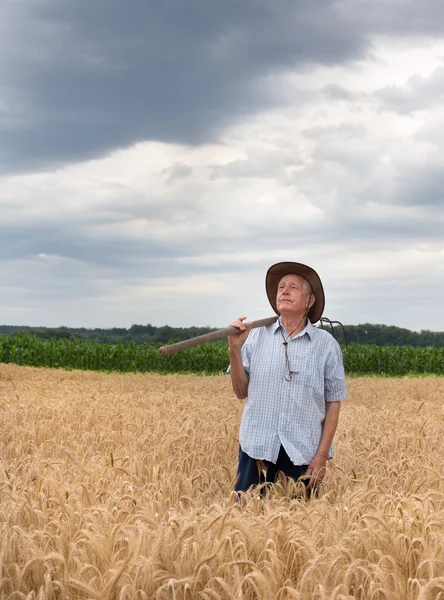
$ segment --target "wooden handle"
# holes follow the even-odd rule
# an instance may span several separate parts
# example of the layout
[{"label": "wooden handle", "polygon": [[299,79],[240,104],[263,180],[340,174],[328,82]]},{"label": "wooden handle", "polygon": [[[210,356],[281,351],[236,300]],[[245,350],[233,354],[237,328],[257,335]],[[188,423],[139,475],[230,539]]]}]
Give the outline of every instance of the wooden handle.
[{"label": "wooden handle", "polygon": [[[231,335],[239,333],[239,329],[235,327],[229,327],[176,343],[165,346],[158,349],[158,354],[165,356],[172,354],[181,350],[209,342],[219,340]],[[278,317],[276,316],[251,322],[252,328],[251,329],[270,325],[276,321]]]}]

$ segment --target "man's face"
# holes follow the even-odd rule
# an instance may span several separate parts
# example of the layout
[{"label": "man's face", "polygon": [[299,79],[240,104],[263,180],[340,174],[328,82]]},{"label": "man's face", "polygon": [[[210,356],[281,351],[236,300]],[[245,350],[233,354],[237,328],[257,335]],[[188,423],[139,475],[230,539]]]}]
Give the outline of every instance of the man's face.
[{"label": "man's face", "polygon": [[276,300],[278,311],[282,314],[288,314],[303,315],[312,304],[314,301],[314,296],[312,295],[310,300],[310,294],[306,291],[303,278],[297,275],[290,274],[283,277],[279,282]]}]

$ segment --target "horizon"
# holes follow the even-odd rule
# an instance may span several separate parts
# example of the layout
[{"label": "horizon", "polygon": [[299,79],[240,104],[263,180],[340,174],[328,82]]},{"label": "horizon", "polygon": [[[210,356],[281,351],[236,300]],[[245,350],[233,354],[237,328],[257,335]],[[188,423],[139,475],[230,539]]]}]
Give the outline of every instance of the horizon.
[{"label": "horizon", "polygon": [[[0,328],[5,327],[43,329],[57,330],[58,329],[84,329],[88,331],[93,331],[97,329],[105,331],[113,329],[123,329],[130,331],[133,326],[153,327],[157,329],[164,327],[170,327],[173,329],[190,329],[194,328],[199,329],[223,329],[229,325],[216,326],[206,325],[173,326],[166,323],[162,325],[154,325],[151,323],[134,323],[128,327],[119,326],[99,327],[71,326],[64,325],[54,326],[22,325],[0,324]],[[399,327],[395,325],[388,325],[380,323],[371,323],[367,322],[358,324],[350,323],[343,323],[344,328],[351,327],[361,327],[368,326],[394,328],[407,330],[412,333],[420,334],[425,332],[438,333],[444,333],[444,331],[428,329],[417,330],[404,327]],[[330,329],[329,323],[325,323],[324,328],[328,330]],[[315,326],[320,327],[321,325],[318,321]]]}]

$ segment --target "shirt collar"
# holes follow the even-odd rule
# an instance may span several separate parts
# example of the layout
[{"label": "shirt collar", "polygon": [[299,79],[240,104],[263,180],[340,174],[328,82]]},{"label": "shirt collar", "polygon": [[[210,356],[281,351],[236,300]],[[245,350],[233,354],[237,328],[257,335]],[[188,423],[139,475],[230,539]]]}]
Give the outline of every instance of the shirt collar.
[{"label": "shirt collar", "polygon": [[[298,337],[303,337],[306,333],[310,339],[310,341],[313,337],[313,335],[314,327],[308,318],[307,319],[307,324],[305,328],[293,338],[291,339],[294,339]],[[274,324],[273,322],[272,328],[272,332],[275,333],[280,328],[284,329],[282,325],[281,326],[280,318],[278,318]]]}]

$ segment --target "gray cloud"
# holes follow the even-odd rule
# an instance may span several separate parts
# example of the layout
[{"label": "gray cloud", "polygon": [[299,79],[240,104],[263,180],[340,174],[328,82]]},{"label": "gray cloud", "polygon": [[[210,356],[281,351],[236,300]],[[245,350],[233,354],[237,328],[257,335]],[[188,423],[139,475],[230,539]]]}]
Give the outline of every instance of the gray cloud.
[{"label": "gray cloud", "polygon": [[357,94],[347,89],[342,86],[335,84],[331,84],[326,86],[325,86],[322,92],[326,98],[334,100],[341,100],[349,102],[354,100],[357,98]]},{"label": "gray cloud", "polygon": [[335,64],[361,56],[368,44],[366,37],[352,31],[344,35],[344,20],[335,3],[321,0],[296,5],[288,0],[275,6],[264,0],[189,2],[132,1],[131,7],[119,0],[81,0],[69,3],[56,0],[29,1],[9,4],[2,9],[0,31],[0,67],[5,72],[0,130],[3,169],[30,168],[95,155],[145,139],[194,143],[215,139],[223,126],[243,114],[250,114],[276,100],[272,91],[261,82],[271,72],[310,63]]},{"label": "gray cloud", "polygon": [[400,168],[396,175],[394,185],[393,200],[400,204],[414,206],[422,206],[426,205],[437,208],[442,215],[444,204],[444,164],[438,160],[431,160],[427,164],[419,166],[407,168]]},{"label": "gray cloud", "polygon": [[[431,34],[443,35],[439,0],[429,0],[419,6],[412,0],[396,2],[315,0],[296,4],[290,0],[274,4],[264,0],[190,1],[185,4],[177,0],[166,2],[135,0],[129,6],[120,0],[79,0],[73,3],[54,0],[26,0],[4,3],[0,9],[0,69],[2,76],[0,111],[0,157],[3,171],[33,169],[94,156],[143,140],[159,140],[194,144],[216,139],[227,124],[279,101],[279,94],[266,83],[269,74],[316,64],[333,65],[360,58],[370,51],[372,35],[387,34],[402,36]],[[381,91],[381,97],[388,104],[405,111],[414,101],[411,91],[393,90]],[[333,99],[351,100],[350,91],[335,83],[323,91]]]},{"label": "gray cloud", "polygon": [[387,109],[403,114],[408,114],[417,111],[426,110],[438,106],[442,106],[444,98],[444,67],[440,67],[427,77],[417,75],[411,78],[402,86],[390,86],[375,92],[375,96],[381,100]]},{"label": "gray cloud", "polygon": [[[131,230],[125,232],[125,224],[133,222],[135,210],[129,204],[127,213],[120,205],[120,218],[114,223],[117,228],[105,229],[102,223],[94,227],[94,212],[90,214],[90,222],[80,219],[59,218],[50,224],[23,225],[19,222],[0,227],[0,260],[11,265],[13,275],[10,284],[17,285],[17,277],[23,277],[14,267],[18,262],[47,256],[63,259],[52,267],[55,281],[69,280],[71,275],[64,266],[70,261],[77,265],[88,265],[92,273],[102,267],[109,276],[127,284],[142,279],[146,276],[164,278],[216,272],[244,271],[250,267],[238,260],[238,255],[265,252],[288,254],[288,247],[296,254],[318,247],[340,244],[342,251],[352,251],[356,247],[370,253],[378,248],[395,250],[403,247],[407,238],[410,244],[441,242],[444,223],[444,215],[426,209],[414,214],[399,212],[386,216],[387,203],[378,205],[375,197],[375,210],[371,212],[354,204],[350,206],[345,196],[343,203],[329,210],[325,219],[311,222],[309,227],[301,226],[297,205],[287,207],[278,202],[274,216],[253,220],[244,214],[234,234],[219,215],[195,207],[186,218],[177,216],[178,205],[170,204],[157,208],[156,221],[146,221],[146,234],[134,235]],[[164,238],[153,235],[154,231],[173,227],[175,222],[180,228],[176,234],[174,229]],[[198,261],[201,256],[208,256],[208,262]],[[237,214],[234,204],[229,211],[233,215]],[[223,260],[218,261],[217,256],[224,256]]]},{"label": "gray cloud", "polygon": [[[324,221],[301,227],[296,205],[290,210],[278,205],[274,219],[250,220],[245,216],[234,234],[216,214],[198,208],[180,235],[171,234],[164,240],[149,235],[136,237],[130,233],[100,232],[85,222],[61,218],[46,227],[25,228],[17,223],[1,230],[0,271],[5,288],[0,295],[0,303],[5,306],[14,301],[19,308],[36,312],[22,313],[4,312],[13,323],[56,324],[96,326],[131,325],[134,321],[176,325],[207,324],[222,326],[235,315],[248,309],[249,318],[266,316],[269,311],[263,291],[263,277],[267,266],[278,260],[292,258],[308,262],[319,269],[325,279],[330,301],[328,315],[356,323],[368,309],[368,321],[375,321],[369,296],[371,284],[364,270],[378,252],[391,257],[419,244],[432,246],[437,250],[442,246],[443,218],[432,211],[423,211],[420,217],[401,213],[390,218],[384,217],[384,204],[371,215],[355,206],[350,210],[346,204],[329,211]],[[394,266],[388,275],[373,276],[379,287],[373,291],[373,309],[381,322],[400,323],[392,314],[383,312],[385,281],[395,286]],[[214,303],[211,293],[195,291],[185,298],[176,283],[193,285],[195,280],[217,286],[221,280],[225,283],[225,295],[219,292]],[[172,207],[167,204],[157,208],[158,228],[162,229],[173,222]],[[361,252],[361,267],[346,269],[342,262]],[[120,226],[133,217],[134,207],[126,213],[120,205]],[[340,286],[349,280],[361,283],[348,292]],[[344,314],[335,309],[335,294],[343,306]],[[367,299],[356,310],[356,299],[362,297]]]},{"label": "gray cloud", "polygon": [[185,178],[191,175],[194,169],[190,166],[182,163],[177,163],[162,172],[167,176],[167,183],[171,184],[177,181]]}]

